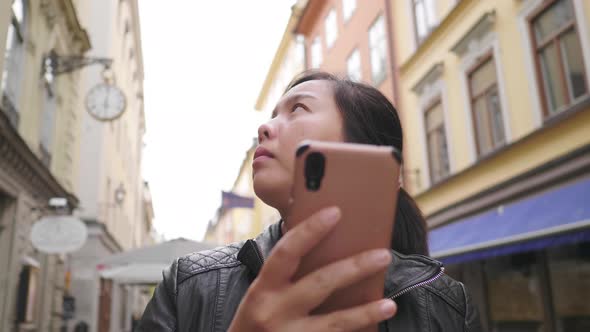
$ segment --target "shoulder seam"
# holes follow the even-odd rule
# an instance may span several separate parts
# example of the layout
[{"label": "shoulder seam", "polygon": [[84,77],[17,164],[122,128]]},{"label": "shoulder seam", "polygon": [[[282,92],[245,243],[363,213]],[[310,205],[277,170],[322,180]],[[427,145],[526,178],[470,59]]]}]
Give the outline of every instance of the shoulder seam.
[{"label": "shoulder seam", "polygon": [[186,273],[186,275],[183,279],[179,278],[178,283],[178,285],[182,284],[182,283],[191,278],[200,274],[201,274],[218,270],[224,268],[229,268],[238,266],[243,264],[241,262],[236,260],[236,261],[231,262],[227,263],[208,266],[194,271],[191,271],[191,273]]},{"label": "shoulder seam", "polygon": [[425,289],[429,291],[431,293],[439,297],[440,298],[452,307],[459,314],[463,317],[465,318],[467,314],[463,311],[462,311],[458,304],[453,299],[446,295],[441,293],[438,289],[435,288],[430,285],[425,285]]}]

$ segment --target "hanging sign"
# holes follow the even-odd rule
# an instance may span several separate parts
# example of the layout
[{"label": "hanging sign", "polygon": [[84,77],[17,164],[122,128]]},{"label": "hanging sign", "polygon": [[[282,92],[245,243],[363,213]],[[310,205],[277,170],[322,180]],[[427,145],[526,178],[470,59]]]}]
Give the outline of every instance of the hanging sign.
[{"label": "hanging sign", "polygon": [[51,216],[43,218],[33,225],[31,232],[31,239],[33,247],[44,253],[51,254],[61,254],[73,252],[81,248],[84,244],[87,238],[88,233],[86,225],[78,218],[71,216]]}]

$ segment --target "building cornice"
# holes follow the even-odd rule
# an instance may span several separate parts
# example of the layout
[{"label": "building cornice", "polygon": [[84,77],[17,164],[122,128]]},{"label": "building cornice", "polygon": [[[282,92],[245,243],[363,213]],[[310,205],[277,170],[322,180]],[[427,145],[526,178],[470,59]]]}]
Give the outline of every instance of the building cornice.
[{"label": "building cornice", "polygon": [[41,199],[47,200],[52,197],[63,197],[67,199],[70,208],[74,208],[78,206],[79,202],[77,197],[67,191],[56,179],[49,170],[33,152],[11,124],[5,112],[0,105],[0,157],[0,167],[8,172],[15,180],[26,188],[35,195],[39,195]]},{"label": "building cornice", "polygon": [[432,213],[427,216],[427,221],[429,228],[438,227],[453,221],[473,215],[494,207],[544,189],[551,186],[583,177],[588,177],[590,166],[590,144],[570,152],[553,160],[481,191]]},{"label": "building cornice", "polygon": [[328,3],[324,0],[310,0],[302,6],[301,13],[298,18],[295,26],[293,31],[298,34],[308,35],[312,31],[310,31],[313,24],[316,20],[317,16],[321,13],[322,8]]},{"label": "building cornice", "polygon": [[447,34],[446,32],[451,26],[474,2],[473,0],[460,0],[450,12],[433,31],[417,48],[413,54],[400,65],[400,72],[402,75],[407,73],[412,67],[413,69],[415,63],[428,54],[431,49],[435,47],[438,40]]},{"label": "building cornice", "polygon": [[294,40],[295,28],[302,14],[302,9],[298,3],[291,8],[291,14],[289,20],[274,56],[260,92],[256,100],[255,109],[261,112],[264,102],[267,97],[270,90],[276,74],[288,50],[290,43]]}]

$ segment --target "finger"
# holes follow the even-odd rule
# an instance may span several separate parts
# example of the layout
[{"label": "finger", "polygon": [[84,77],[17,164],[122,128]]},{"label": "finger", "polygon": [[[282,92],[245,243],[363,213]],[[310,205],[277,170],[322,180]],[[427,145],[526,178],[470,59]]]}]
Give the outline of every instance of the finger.
[{"label": "finger", "polygon": [[292,288],[288,290],[287,297],[292,299],[295,308],[301,308],[308,313],[319,305],[331,294],[336,290],[354,284],[383,270],[388,266],[392,258],[391,254],[388,249],[377,249],[364,252],[355,256],[338,261],[321,268],[307,275],[297,282]]},{"label": "finger", "polygon": [[364,305],[316,317],[319,326],[318,330],[325,331],[354,331],[371,326],[376,325],[382,321],[393,317],[397,311],[397,305],[391,299],[384,299]]},{"label": "finger", "polygon": [[287,232],[277,243],[271,252],[264,265],[260,273],[260,278],[270,287],[290,281],[296,270],[302,257],[306,254],[323,239],[340,219],[340,209],[336,207],[332,207],[321,210]]}]

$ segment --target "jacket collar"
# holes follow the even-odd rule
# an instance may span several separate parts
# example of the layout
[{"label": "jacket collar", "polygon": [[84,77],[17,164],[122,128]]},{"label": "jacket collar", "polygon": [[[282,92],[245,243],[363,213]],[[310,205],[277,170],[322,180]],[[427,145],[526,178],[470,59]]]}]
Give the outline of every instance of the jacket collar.
[{"label": "jacket collar", "polygon": [[[402,294],[407,290],[420,285],[436,278],[443,272],[442,263],[428,257],[420,255],[404,255],[392,250],[393,258],[392,262],[389,266],[385,282],[385,296],[393,298]],[[238,254],[238,258],[250,271],[252,278],[257,276],[265,260],[269,255],[272,249],[282,236],[281,227],[283,220],[270,226],[254,240],[248,240],[244,245]]]}]

